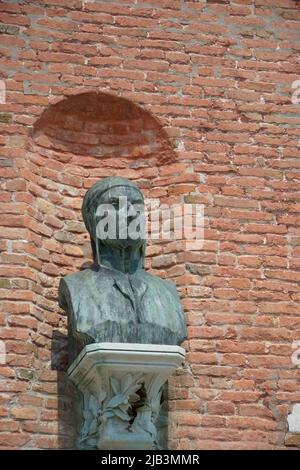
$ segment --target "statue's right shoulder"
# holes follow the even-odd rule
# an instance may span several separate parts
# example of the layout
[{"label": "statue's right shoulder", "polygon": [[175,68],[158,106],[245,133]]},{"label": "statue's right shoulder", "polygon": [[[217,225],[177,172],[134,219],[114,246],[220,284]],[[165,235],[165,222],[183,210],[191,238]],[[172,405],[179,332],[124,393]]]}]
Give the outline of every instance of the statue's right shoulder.
[{"label": "statue's right shoulder", "polygon": [[83,289],[90,285],[90,283],[96,275],[95,270],[89,268],[82,271],[67,275],[65,277],[61,278],[58,289],[59,306],[65,310],[65,312],[69,310],[72,303],[72,298],[74,301],[74,296],[82,295]]}]

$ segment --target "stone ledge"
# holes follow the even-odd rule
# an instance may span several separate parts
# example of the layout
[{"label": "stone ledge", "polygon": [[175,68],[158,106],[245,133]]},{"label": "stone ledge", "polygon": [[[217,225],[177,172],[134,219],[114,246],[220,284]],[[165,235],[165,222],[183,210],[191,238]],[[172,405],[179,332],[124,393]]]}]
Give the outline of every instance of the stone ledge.
[{"label": "stone ledge", "polygon": [[287,433],[285,437],[285,445],[288,446],[300,446],[300,433]]}]

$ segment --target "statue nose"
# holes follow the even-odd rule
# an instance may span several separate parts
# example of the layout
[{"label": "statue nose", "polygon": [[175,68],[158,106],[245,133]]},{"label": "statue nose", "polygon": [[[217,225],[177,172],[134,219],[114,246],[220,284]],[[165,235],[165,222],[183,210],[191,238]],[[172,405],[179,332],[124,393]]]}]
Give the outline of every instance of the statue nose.
[{"label": "statue nose", "polygon": [[129,219],[133,219],[136,215],[136,211],[132,203],[128,202],[127,209],[127,218]]}]

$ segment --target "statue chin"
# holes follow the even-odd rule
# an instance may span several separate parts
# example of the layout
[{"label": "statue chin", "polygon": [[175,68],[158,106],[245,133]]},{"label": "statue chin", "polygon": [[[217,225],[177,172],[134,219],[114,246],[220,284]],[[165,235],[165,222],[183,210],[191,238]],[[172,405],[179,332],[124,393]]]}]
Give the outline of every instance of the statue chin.
[{"label": "statue chin", "polygon": [[103,240],[100,242],[104,245],[113,249],[118,249],[120,250],[130,248],[138,248],[142,246],[144,244],[145,240],[141,238],[135,239],[129,238],[125,238],[127,239],[109,239]]}]

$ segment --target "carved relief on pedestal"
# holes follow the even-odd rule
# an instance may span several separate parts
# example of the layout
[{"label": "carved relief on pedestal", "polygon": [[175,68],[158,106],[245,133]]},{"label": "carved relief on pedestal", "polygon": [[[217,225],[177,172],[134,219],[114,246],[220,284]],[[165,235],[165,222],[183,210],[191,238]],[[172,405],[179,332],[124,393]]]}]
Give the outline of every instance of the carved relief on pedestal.
[{"label": "carved relief on pedestal", "polygon": [[120,433],[125,435],[127,440],[131,432],[135,437],[137,434],[144,435],[144,440],[151,440],[154,449],[160,448],[159,437],[159,429],[167,422],[160,414],[161,407],[162,389],[156,396],[149,400],[147,396],[147,391],[145,388],[145,376],[140,373],[135,374],[127,373],[119,378],[111,376],[109,381],[110,383],[109,391],[101,387],[96,393],[86,392],[83,397],[82,418],[82,423],[78,443],[78,448],[97,448],[99,442],[105,440],[105,435]]}]

